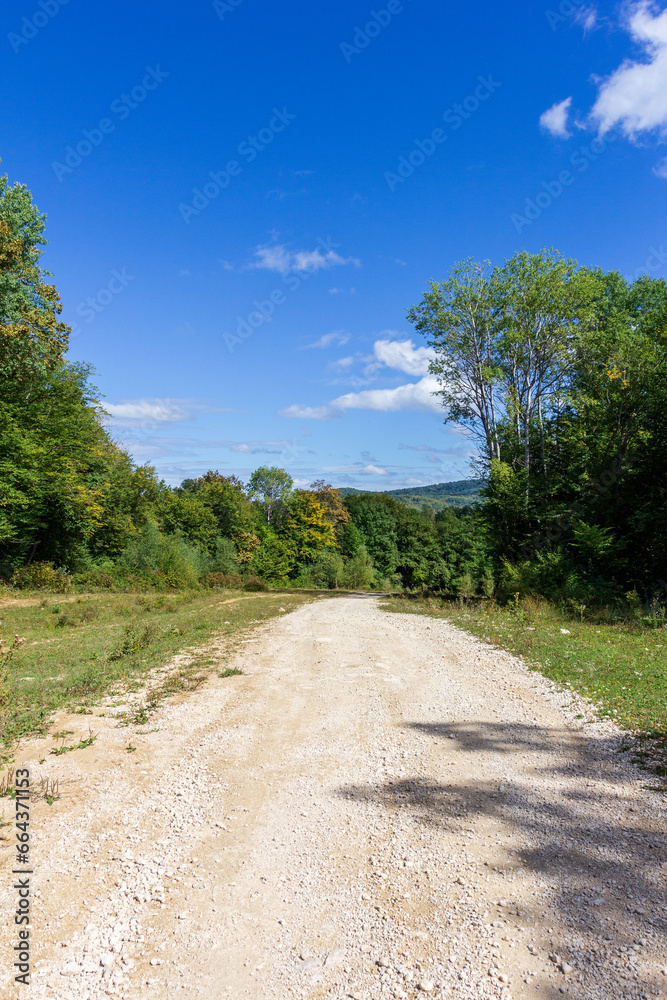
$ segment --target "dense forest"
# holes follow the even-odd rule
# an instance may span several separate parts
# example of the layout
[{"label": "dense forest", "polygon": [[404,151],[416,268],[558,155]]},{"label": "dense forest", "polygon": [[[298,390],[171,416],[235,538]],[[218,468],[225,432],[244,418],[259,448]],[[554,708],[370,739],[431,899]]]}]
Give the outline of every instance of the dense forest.
[{"label": "dense forest", "polygon": [[[261,467],[246,482],[214,471],[170,489],[149,466],[136,466],[105,429],[103,408],[86,366],[67,362],[69,328],[60,321],[60,297],[40,263],[46,224],[26,187],[0,178],[0,574],[17,586],[164,587],[215,585],[388,588],[508,598],[517,593],[580,601],[665,600],[667,581],[667,285],[646,276],[629,285],[620,274],[585,268],[553,252],[521,253],[500,267],[463,262],[444,283],[433,283],[408,316],[434,350],[433,372],[440,380],[444,419],[466,426],[480,444],[475,478],[484,483],[479,503],[434,509],[426,488],[421,510],[407,505],[399,495],[338,491],[322,480],[298,490],[285,470]],[[478,485],[458,490],[459,501],[469,501]]]}]

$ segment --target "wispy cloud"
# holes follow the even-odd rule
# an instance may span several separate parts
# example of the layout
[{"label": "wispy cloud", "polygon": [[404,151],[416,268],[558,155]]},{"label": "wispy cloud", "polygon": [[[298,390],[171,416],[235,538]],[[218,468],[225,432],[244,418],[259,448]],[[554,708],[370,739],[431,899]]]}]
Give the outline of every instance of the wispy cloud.
[{"label": "wispy cloud", "polygon": [[351,356],[348,356],[329,362],[328,368],[336,372],[340,372],[345,371],[355,364],[355,357]]},{"label": "wispy cloud", "polygon": [[187,421],[193,419],[191,413],[183,407],[182,401],[167,399],[158,399],[142,398],[144,399],[127,400],[116,404],[105,403],[104,408],[118,426],[132,427],[147,423],[174,423]]},{"label": "wispy cloud", "polygon": [[253,447],[247,444],[235,444],[229,446],[229,450],[235,453],[254,455],[257,454],[282,454],[282,448]]},{"label": "wispy cloud", "polygon": [[253,261],[247,265],[248,269],[259,269],[272,271],[284,275],[291,273],[313,272],[338,266],[343,266],[351,264],[359,268],[360,260],[351,257],[343,258],[333,250],[324,251],[320,249],[291,251],[285,244],[267,244],[255,248]]},{"label": "wispy cloud", "polygon": [[295,404],[278,411],[279,415],[285,417],[295,419],[326,421],[341,416],[341,412],[332,406],[326,405],[312,407]]},{"label": "wispy cloud", "polygon": [[409,450],[424,453],[432,453],[438,455],[445,455],[449,453],[446,449],[439,449],[425,445],[408,445],[400,443],[398,447],[401,450]]},{"label": "wispy cloud", "polygon": [[235,453],[252,455],[257,454],[280,454],[286,449],[292,450],[296,444],[293,440],[279,440],[275,441],[260,441],[238,442],[225,442],[225,446],[231,451]]},{"label": "wispy cloud", "polygon": [[337,330],[324,335],[314,342],[303,346],[303,349],[326,349],[332,346],[343,346],[349,342],[351,335],[348,331],[342,330]]},{"label": "wispy cloud", "polygon": [[596,8],[592,7],[588,7],[577,11],[574,16],[575,22],[581,25],[585,32],[590,32],[596,27],[598,20],[598,12]]},{"label": "wispy cloud", "polygon": [[119,427],[153,429],[160,424],[180,423],[193,420],[195,411],[207,413],[235,413],[243,412],[235,408],[215,406],[204,401],[194,399],[146,398],[124,400],[114,403],[104,402],[103,408],[109,416],[113,425]]},{"label": "wispy cloud", "polygon": [[557,137],[564,138],[569,138],[571,133],[568,130],[567,124],[572,101],[572,97],[568,97],[567,99],[555,104],[546,111],[540,117],[540,125],[544,130]]},{"label": "wispy cloud", "polygon": [[664,158],[653,167],[653,173],[657,176],[663,179],[667,179],[667,158]]}]

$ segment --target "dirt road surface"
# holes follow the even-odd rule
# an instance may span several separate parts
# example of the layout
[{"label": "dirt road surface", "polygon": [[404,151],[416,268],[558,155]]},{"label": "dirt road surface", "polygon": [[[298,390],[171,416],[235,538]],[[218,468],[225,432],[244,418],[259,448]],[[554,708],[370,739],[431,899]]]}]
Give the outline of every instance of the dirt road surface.
[{"label": "dirt road surface", "polygon": [[46,760],[45,741],[26,744],[19,757],[37,774],[60,775],[62,796],[51,808],[41,802],[34,808],[32,942],[35,963],[30,990],[13,984],[11,915],[16,904],[7,839],[3,851],[1,996],[93,1000],[108,995],[156,1000],[195,996],[200,1000],[445,997],[461,1000],[568,997],[572,1000],[667,996],[664,797],[643,788],[649,781],[618,752],[619,732],[510,656],[436,619],[383,612],[376,598],[320,599],[254,631],[234,661],[244,676],[212,679],[197,692],[165,704],[140,736],[110,724],[93,748]]}]

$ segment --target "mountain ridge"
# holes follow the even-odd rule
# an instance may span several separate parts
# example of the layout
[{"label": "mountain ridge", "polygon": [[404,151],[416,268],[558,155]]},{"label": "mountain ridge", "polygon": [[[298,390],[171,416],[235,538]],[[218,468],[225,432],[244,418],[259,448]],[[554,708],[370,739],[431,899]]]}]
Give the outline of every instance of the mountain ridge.
[{"label": "mountain ridge", "polygon": [[374,493],[390,496],[409,507],[420,509],[425,506],[437,511],[451,507],[466,507],[479,501],[479,492],[484,483],[479,480],[463,480],[392,490],[373,491],[347,487],[340,488],[340,495],[344,497],[350,495],[358,495]]}]

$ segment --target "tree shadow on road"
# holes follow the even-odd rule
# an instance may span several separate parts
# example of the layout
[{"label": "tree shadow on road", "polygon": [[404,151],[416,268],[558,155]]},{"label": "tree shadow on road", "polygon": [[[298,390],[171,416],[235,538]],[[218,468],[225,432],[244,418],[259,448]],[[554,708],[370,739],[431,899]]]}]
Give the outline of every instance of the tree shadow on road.
[{"label": "tree shadow on road", "polygon": [[[653,939],[659,956],[665,954],[667,922],[660,864],[665,856],[664,812],[652,817],[646,807],[640,809],[617,788],[627,777],[617,765],[618,740],[580,736],[570,731],[528,725],[475,722],[439,724],[412,723],[406,727],[432,738],[443,750],[457,748],[479,764],[479,777],[464,783],[443,779],[450,762],[443,753],[441,783],[417,777],[341,789],[339,794],[351,801],[363,801],[389,811],[407,811],[415,822],[455,835],[473,831],[482,816],[494,821],[514,839],[519,854],[507,870],[507,895],[526,872],[536,873],[549,884],[551,900],[562,926],[572,933],[597,939],[607,937],[626,945],[643,938]],[[484,763],[493,756],[518,755],[519,776],[492,777]],[[647,973],[622,982],[624,991],[634,982],[634,991],[624,995],[641,996],[637,983],[659,990],[657,978]],[[611,997],[618,991],[620,972],[611,965],[607,972]],[[541,913],[534,909],[534,920],[540,924]]]}]

